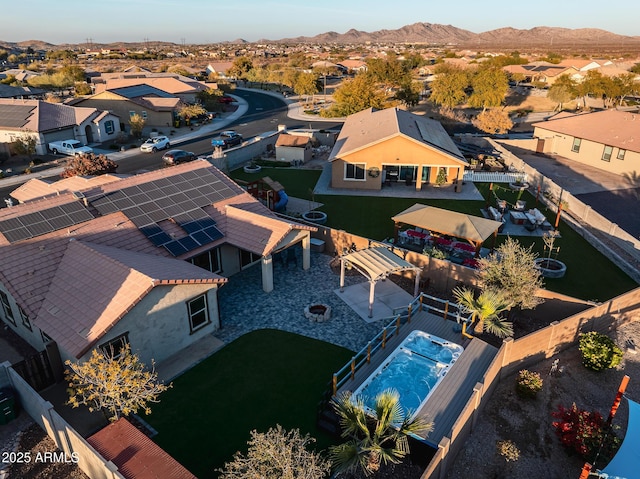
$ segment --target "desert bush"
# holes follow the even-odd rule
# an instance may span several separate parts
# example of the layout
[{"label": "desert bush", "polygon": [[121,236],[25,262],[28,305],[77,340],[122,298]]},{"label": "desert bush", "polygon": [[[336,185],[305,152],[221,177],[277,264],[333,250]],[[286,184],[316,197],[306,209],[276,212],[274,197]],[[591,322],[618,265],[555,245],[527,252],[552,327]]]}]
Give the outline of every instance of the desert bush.
[{"label": "desert bush", "polygon": [[520,451],[518,447],[512,441],[508,440],[498,441],[496,444],[498,454],[504,458],[506,462],[514,462],[518,460],[520,456]]},{"label": "desert bush", "polygon": [[603,463],[607,463],[615,453],[621,441],[606,424],[601,414],[597,411],[590,411],[578,408],[574,402],[570,408],[559,405],[557,411],[550,413],[556,420],[552,424],[558,437],[569,453],[578,453],[585,461],[593,461],[596,455],[600,454]]},{"label": "desert bush", "polygon": [[622,350],[607,336],[597,332],[594,331],[581,334],[579,340],[579,347],[582,357],[582,362],[585,367],[595,371],[599,371],[617,366],[621,361],[623,354]]},{"label": "desert bush", "polygon": [[534,398],[543,386],[543,381],[539,373],[526,370],[520,370],[516,379],[516,391],[519,396],[525,398]]}]

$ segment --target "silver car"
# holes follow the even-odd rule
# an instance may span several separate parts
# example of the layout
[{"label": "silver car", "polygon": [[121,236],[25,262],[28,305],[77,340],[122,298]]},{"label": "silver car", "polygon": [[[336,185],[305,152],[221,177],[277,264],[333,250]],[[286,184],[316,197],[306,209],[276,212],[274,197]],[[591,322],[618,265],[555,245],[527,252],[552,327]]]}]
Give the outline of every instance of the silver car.
[{"label": "silver car", "polygon": [[143,152],[157,152],[155,151],[166,149],[170,147],[170,142],[168,137],[164,136],[159,136],[147,139],[141,146],[140,149]]}]

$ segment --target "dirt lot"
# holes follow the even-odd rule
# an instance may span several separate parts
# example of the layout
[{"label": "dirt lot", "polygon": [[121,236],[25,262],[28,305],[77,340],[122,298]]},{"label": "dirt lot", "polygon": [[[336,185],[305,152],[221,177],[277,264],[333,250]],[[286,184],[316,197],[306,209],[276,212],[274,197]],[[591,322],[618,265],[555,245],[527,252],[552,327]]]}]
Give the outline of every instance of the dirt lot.
[{"label": "dirt lot", "polygon": [[[574,401],[578,407],[599,411],[606,419],[622,378],[625,374],[631,377],[626,395],[634,400],[640,400],[640,355],[624,346],[630,344],[640,344],[640,321],[624,326],[612,337],[625,351],[623,361],[617,369],[600,372],[593,372],[583,367],[577,347],[573,347],[528,369],[540,373],[544,380],[543,389],[534,400],[524,400],[515,394],[515,375],[505,378],[498,386],[482,413],[475,429],[451,468],[447,477],[451,479],[470,477],[477,479],[488,479],[522,477],[538,477],[548,479],[578,478],[584,462],[576,455],[570,456],[560,443],[553,430],[551,413],[561,404],[569,408]],[[504,440],[512,440],[520,451],[520,458],[513,462],[506,462],[497,452],[496,442]],[[618,437],[624,437],[628,414],[628,404],[623,400],[613,423]],[[559,359],[558,372],[550,373],[554,359]],[[606,462],[600,461],[594,465],[599,468],[606,466]]]}]

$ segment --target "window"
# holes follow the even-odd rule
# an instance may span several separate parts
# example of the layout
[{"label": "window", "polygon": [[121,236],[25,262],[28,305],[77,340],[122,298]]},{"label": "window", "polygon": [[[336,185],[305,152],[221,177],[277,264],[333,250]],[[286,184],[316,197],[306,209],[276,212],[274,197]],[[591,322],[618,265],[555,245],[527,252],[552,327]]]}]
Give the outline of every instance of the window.
[{"label": "window", "polygon": [[146,111],[142,111],[141,114],[142,118],[146,120],[147,118],[147,113]]},{"label": "window", "polygon": [[11,322],[16,327],[16,322],[10,305],[8,296],[4,291],[0,291],[0,300],[4,314],[5,318]]},{"label": "window", "polygon": [[609,162],[611,158],[613,149],[613,147],[609,146],[605,146],[603,151],[602,160],[605,161]]},{"label": "window", "polygon": [[19,312],[22,320],[22,324],[28,329],[32,332],[32,327],[29,320],[28,316],[24,310],[23,311],[22,307],[18,306]]},{"label": "window", "polygon": [[350,180],[365,181],[365,177],[366,165],[365,163],[345,163],[345,171],[344,180]]},{"label": "window", "polygon": [[104,122],[105,130],[106,134],[113,134],[115,130],[114,126],[114,122],[111,120]]},{"label": "window", "polygon": [[53,342],[52,338],[47,335],[44,331],[40,330],[42,340],[45,345],[51,342]]},{"label": "window", "polygon": [[214,249],[201,254],[195,257],[190,259],[190,262],[196,266],[207,270],[214,273],[218,273],[221,272],[220,259],[220,255],[219,248],[214,248]]},{"label": "window", "polygon": [[580,149],[581,143],[581,139],[579,138],[574,138],[572,147],[571,151],[574,152],[578,153]]},{"label": "window", "polygon": [[187,303],[189,315],[190,329],[192,333],[210,323],[207,305],[206,295],[204,294],[190,301]]},{"label": "window", "polygon": [[624,160],[625,154],[626,154],[626,150],[624,149],[619,149],[618,153],[616,158],[619,160]]},{"label": "window", "polygon": [[136,112],[134,111],[129,111],[129,114],[130,118],[131,118],[136,115]]},{"label": "window", "polygon": [[244,268],[260,260],[261,256],[245,250],[240,249],[240,256],[241,268]]},{"label": "window", "polygon": [[116,359],[120,357],[125,346],[129,344],[128,336],[128,332],[127,332],[99,346],[99,347],[106,356]]}]

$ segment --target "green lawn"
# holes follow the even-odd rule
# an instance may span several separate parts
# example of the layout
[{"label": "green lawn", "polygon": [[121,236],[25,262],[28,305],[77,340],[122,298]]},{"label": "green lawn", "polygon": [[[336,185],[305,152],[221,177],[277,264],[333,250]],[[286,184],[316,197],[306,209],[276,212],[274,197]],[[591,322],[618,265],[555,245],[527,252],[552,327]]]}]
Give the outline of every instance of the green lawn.
[{"label": "green lawn", "polygon": [[[560,254],[556,257],[567,265],[567,273],[563,279],[545,280],[546,287],[550,290],[587,300],[604,301],[637,287],[636,283],[605,256],[600,253],[565,223],[561,221],[559,227],[562,237],[556,241],[555,246],[560,246]],[[316,195],[315,200],[325,204],[320,210],[328,214],[328,226],[373,239],[380,240],[392,236],[394,226],[391,217],[418,202],[449,210],[475,215],[479,214],[487,201],[432,200],[421,200],[402,198]],[[259,175],[268,176],[282,183],[288,194],[302,198],[310,198],[310,194],[321,172],[313,170],[263,168]],[[542,255],[544,244],[542,238],[516,237],[525,246],[533,245],[534,251]],[[511,204],[515,203],[519,193],[498,186],[496,193],[501,199],[505,199]],[[536,207],[535,197],[528,192],[524,192],[521,199],[526,200],[528,207]],[[547,217],[551,224],[555,224],[555,213],[545,210],[540,202],[539,208]],[[488,198],[489,184],[476,184],[484,198]],[[240,179],[244,179],[250,176],[239,170],[233,172],[232,177]],[[494,243],[491,237],[484,244],[489,247]],[[507,237],[499,236],[497,245]],[[492,195],[491,204],[495,206],[495,199]]]},{"label": "green lawn", "polygon": [[246,443],[252,430],[265,431],[279,423],[286,429],[299,428],[303,434],[308,433],[318,440],[317,447],[321,450],[333,443],[331,437],[317,430],[315,426],[315,412],[325,386],[330,381],[331,375],[345,364],[353,355],[351,351],[328,343],[281,331],[271,330],[258,330],[240,337],[174,381],[173,387],[161,395],[159,404],[153,405],[153,414],[145,418],[159,433],[153,440],[201,479],[215,477],[214,469],[220,468],[239,450],[246,452]]}]

